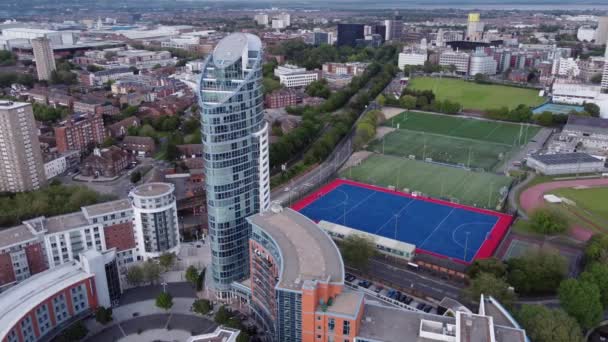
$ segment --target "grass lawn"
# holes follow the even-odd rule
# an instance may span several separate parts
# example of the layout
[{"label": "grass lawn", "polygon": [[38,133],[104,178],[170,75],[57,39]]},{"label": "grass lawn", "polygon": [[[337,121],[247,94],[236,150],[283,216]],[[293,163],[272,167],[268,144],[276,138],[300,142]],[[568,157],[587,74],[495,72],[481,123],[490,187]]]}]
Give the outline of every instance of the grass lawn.
[{"label": "grass lawn", "polygon": [[473,172],[458,168],[417,161],[394,156],[374,154],[369,157],[359,165],[347,169],[340,174],[341,177],[379,186],[394,186],[399,189],[407,188],[411,191],[418,191],[435,198],[456,199],[459,203],[494,209],[500,197],[499,193],[502,187],[508,187],[511,182],[511,178],[489,173]]},{"label": "grass lawn", "polygon": [[540,105],[544,102],[543,98],[538,96],[539,91],[537,90],[498,85],[479,84],[458,79],[442,78],[421,77],[410,80],[409,88],[420,90],[432,90],[439,100],[448,100],[460,103],[466,109],[485,111],[484,110],[506,106],[512,109],[521,103],[532,107]]},{"label": "grass lawn", "polygon": [[600,219],[605,220],[608,224],[608,187],[597,187],[593,188],[581,189],[566,188],[558,189],[550,192],[563,197],[564,197],[575,202],[577,208],[587,212],[592,216],[596,216]]},{"label": "grass lawn", "polygon": [[464,138],[513,146],[520,146],[525,144],[535,136],[541,127],[530,125],[483,120],[459,116],[442,115],[414,112],[404,112],[391,119],[386,121],[384,125],[402,129],[438,134],[455,137]]},{"label": "grass lawn", "polygon": [[501,163],[501,161],[506,159],[512,150],[512,147],[508,145],[486,142],[482,142],[475,140],[399,129],[392,132],[384,136],[381,140],[377,140],[371,143],[367,148],[371,151],[403,157],[414,155],[417,160],[424,160],[429,157],[434,161],[451,164],[460,164],[472,168],[482,168],[485,170],[492,170]]}]

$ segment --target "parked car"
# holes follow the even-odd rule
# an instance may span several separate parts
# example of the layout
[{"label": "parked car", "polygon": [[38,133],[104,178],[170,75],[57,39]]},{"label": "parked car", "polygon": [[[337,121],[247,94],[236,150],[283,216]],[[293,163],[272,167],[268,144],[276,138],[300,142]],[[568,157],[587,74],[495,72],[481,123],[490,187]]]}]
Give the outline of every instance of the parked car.
[{"label": "parked car", "polygon": [[432,306],[428,305],[423,309],[424,312],[429,313],[433,308]]},{"label": "parked car", "polygon": [[425,306],[425,304],[424,303],[420,303],[415,307],[419,310],[422,310]]}]

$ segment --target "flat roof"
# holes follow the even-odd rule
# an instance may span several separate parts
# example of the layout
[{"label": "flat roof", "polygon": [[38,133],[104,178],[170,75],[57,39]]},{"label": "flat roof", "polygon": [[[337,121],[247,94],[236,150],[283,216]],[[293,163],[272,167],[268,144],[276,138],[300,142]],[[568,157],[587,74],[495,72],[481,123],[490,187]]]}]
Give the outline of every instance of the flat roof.
[{"label": "flat roof", "polygon": [[34,309],[43,301],[60,291],[70,286],[93,276],[94,275],[86,272],[75,262],[70,262],[35,275],[27,279],[16,286],[12,287],[0,294],[0,338],[4,338],[13,326],[24,316],[29,312]]},{"label": "flat roof", "polygon": [[335,314],[348,316],[354,318],[356,318],[360,309],[362,308],[365,296],[363,292],[359,291],[353,291],[346,288],[343,292],[333,298],[331,306],[328,306],[326,312]]},{"label": "flat roof", "polygon": [[90,225],[89,222],[81,211],[73,213],[57,216],[46,218],[44,221],[44,228],[47,229],[48,233],[55,233]]},{"label": "flat roof", "polygon": [[[365,303],[364,312],[358,336],[364,338],[381,341],[420,342],[430,342],[435,340],[424,338],[419,336],[421,320],[425,320],[455,325],[455,317],[441,316],[419,312],[409,311],[397,308],[383,306],[371,303]],[[476,342],[481,340],[471,340]]]},{"label": "flat roof", "polygon": [[604,130],[604,131],[608,129],[608,119],[593,117],[587,117],[576,115],[569,115],[567,123],[564,130],[574,129],[575,131],[577,127],[594,130],[595,131],[600,130]]},{"label": "flat roof", "polygon": [[154,197],[164,195],[169,193],[174,190],[174,186],[169,183],[154,182],[152,183],[146,183],[138,186],[132,190],[131,189],[131,194],[141,197]]},{"label": "flat roof", "polygon": [[237,60],[244,55],[245,51],[257,51],[261,50],[262,44],[258,36],[246,33],[233,33],[219,41],[213,52],[213,60],[216,67],[224,67],[232,64]]},{"label": "flat roof", "polygon": [[30,230],[26,225],[22,224],[17,226],[5,229],[0,230],[0,248],[8,247],[15,244],[24,242],[30,240],[37,238]]},{"label": "flat roof", "polygon": [[27,106],[32,104],[26,102],[8,101],[4,100],[0,100],[0,110],[3,109],[13,109]]},{"label": "flat roof", "polygon": [[375,244],[397,250],[406,251],[412,253],[415,251],[416,247],[415,245],[405,242],[393,239],[356,229],[348,227],[327,221],[322,220],[317,224],[323,229],[335,233],[341,234],[345,236],[353,235],[357,234],[367,236],[373,239]]},{"label": "flat roof", "polygon": [[535,154],[529,157],[540,162],[544,164],[551,165],[570,164],[589,163],[593,163],[602,162],[601,160],[594,157],[586,153],[575,152],[571,153],[547,154]]},{"label": "flat roof", "polygon": [[301,290],[305,281],[327,281],[337,283],[344,283],[344,267],[339,250],[331,238],[312,221],[305,216],[289,208],[268,211],[246,218],[250,223],[258,227],[268,234],[279,247],[282,257],[282,267],[279,281],[277,287],[294,290]]},{"label": "flat roof", "polygon": [[492,341],[493,329],[491,318],[486,316],[476,315],[475,314],[458,312],[457,317],[458,330],[460,335],[460,341]]}]

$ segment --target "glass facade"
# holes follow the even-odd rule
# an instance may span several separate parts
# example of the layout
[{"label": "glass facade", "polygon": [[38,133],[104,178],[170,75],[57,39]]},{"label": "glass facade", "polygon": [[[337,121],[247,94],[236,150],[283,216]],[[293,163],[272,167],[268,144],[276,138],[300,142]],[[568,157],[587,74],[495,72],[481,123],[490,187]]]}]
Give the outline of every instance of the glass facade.
[{"label": "glass facade", "polygon": [[229,290],[231,282],[245,279],[249,274],[249,262],[248,243],[250,228],[245,218],[269,207],[268,127],[263,118],[263,91],[261,82],[263,54],[261,42],[258,37],[250,34],[238,33],[228,36],[220,41],[212,54],[206,60],[202,70],[198,92],[202,123],[209,231],[212,254],[212,274],[216,289],[220,292]]}]

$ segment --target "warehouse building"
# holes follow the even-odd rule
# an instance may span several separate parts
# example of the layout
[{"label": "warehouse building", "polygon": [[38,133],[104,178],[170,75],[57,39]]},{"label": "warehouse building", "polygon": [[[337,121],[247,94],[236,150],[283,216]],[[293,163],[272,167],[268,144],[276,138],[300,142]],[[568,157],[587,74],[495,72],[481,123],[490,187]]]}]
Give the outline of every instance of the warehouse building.
[{"label": "warehouse building", "polygon": [[576,174],[574,173],[591,173],[604,171],[604,161],[585,153],[575,152],[574,153],[552,154],[537,154],[530,156],[527,160],[527,166],[534,169],[539,173],[547,175]]}]

